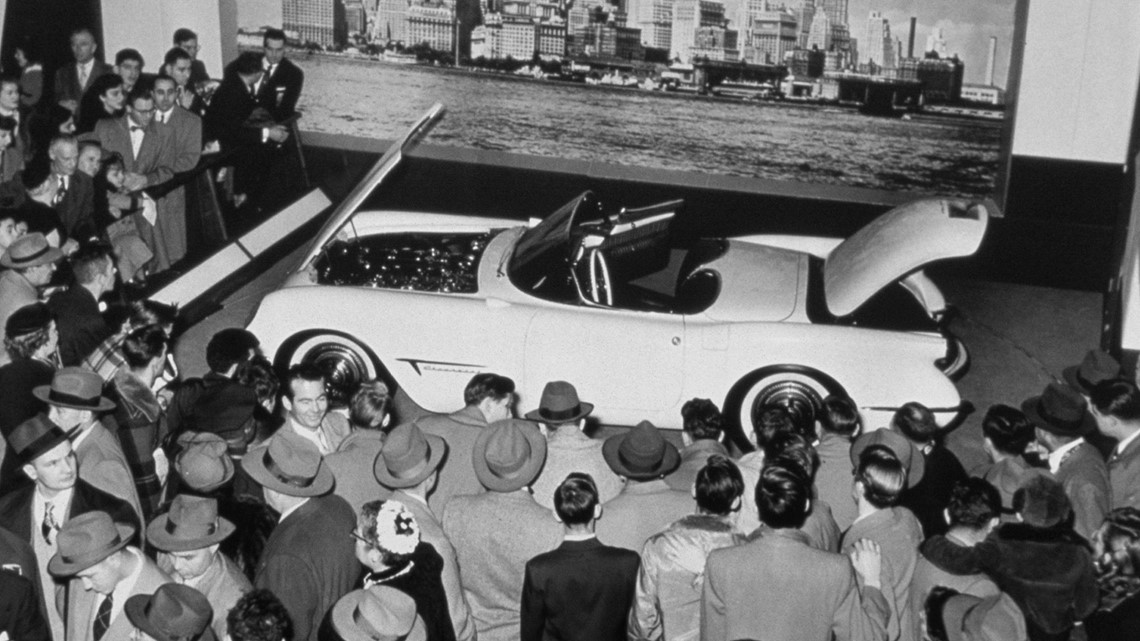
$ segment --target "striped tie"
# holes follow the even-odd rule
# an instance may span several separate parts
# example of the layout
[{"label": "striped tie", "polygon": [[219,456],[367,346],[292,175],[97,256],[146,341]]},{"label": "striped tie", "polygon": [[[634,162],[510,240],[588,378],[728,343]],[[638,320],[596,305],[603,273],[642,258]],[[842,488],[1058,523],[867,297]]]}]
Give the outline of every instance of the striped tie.
[{"label": "striped tie", "polygon": [[111,594],[107,594],[98,609],[93,625],[93,637],[94,641],[100,641],[109,627],[113,602],[113,598]]}]

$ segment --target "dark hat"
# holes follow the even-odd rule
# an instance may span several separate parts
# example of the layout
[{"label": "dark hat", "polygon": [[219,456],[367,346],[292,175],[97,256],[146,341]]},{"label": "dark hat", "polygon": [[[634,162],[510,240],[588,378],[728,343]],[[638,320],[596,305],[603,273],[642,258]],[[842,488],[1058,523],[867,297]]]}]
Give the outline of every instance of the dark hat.
[{"label": "dark hat", "polygon": [[22,268],[27,268],[59,261],[65,256],[60,249],[50,246],[44,234],[39,232],[31,232],[15,240],[0,257],[0,266],[17,269]]},{"label": "dark hat", "polygon": [[1063,368],[1062,375],[1065,381],[1076,390],[1088,394],[1095,385],[1101,381],[1114,379],[1120,377],[1122,368],[1120,363],[1110,355],[1098,348],[1087,352],[1079,365]]},{"label": "dark hat", "polygon": [[176,641],[190,637],[199,641],[214,641],[216,638],[209,626],[214,610],[205,596],[195,588],[175,583],[166,583],[158,588],[153,595],[139,594],[129,597],[124,606],[124,611],[132,625],[144,632],[156,641]]},{"label": "dark hat", "polygon": [[1057,383],[1049,383],[1041,395],[1032,397],[1024,401],[1021,406],[1022,411],[1033,424],[1050,433],[1061,436],[1076,437],[1087,435],[1095,430],[1095,420],[1087,410],[1087,401],[1073,388]]},{"label": "dark hat", "polygon": [[190,410],[194,431],[214,433],[221,436],[229,442],[236,443],[240,446],[238,453],[244,453],[247,437],[255,428],[255,413],[260,406],[256,393],[252,388],[235,381],[230,381],[205,389],[194,402]]},{"label": "dark hat", "polygon": [[537,477],[545,461],[547,450],[546,440],[534,423],[519,419],[506,419],[493,422],[481,430],[474,444],[472,461],[477,479],[489,490],[499,492],[512,492],[528,485]]},{"label": "dark hat", "polygon": [[37,302],[22,307],[15,311],[8,319],[5,326],[5,333],[8,338],[15,338],[27,335],[43,329],[49,325],[53,318],[51,310],[45,303]]},{"label": "dark hat", "polygon": [[201,549],[222,541],[232,534],[235,528],[234,524],[218,515],[217,499],[180,494],[173,499],[168,512],[155,518],[148,526],[146,532],[147,541],[160,550],[170,552],[181,552]]},{"label": "dark hat", "polygon": [[1028,637],[1024,615],[1015,602],[1005,592],[984,598],[963,594],[957,594],[949,598],[943,606],[941,614],[944,628],[947,634],[947,641],[1025,641]]},{"label": "dark hat", "polygon": [[622,434],[610,437],[603,443],[603,454],[607,463],[616,474],[634,480],[649,480],[663,476],[673,471],[680,463],[679,451],[673,444],[665,440],[656,426],[648,421],[642,421],[638,425]]},{"label": "dark hat", "polygon": [[413,598],[394,588],[382,585],[376,585],[369,588],[353,591],[345,595],[334,605],[331,618],[334,629],[346,641],[427,641],[426,627],[422,618],[417,612]]},{"label": "dark hat", "polygon": [[17,426],[8,437],[8,442],[16,456],[25,464],[33,461],[41,455],[53,449],[68,439],[67,434],[43,413],[39,413]]},{"label": "dark hat", "polygon": [[381,484],[394,489],[413,487],[420,483],[439,467],[447,451],[447,443],[440,437],[433,435],[425,435],[413,422],[398,426],[389,433],[374,463],[374,475]]},{"label": "dark hat", "polygon": [[224,486],[234,475],[234,462],[227,453],[228,447],[227,442],[217,434],[196,432],[187,432],[178,437],[178,442],[183,448],[175,460],[175,468],[184,482],[195,491],[210,492]]},{"label": "dark hat", "polygon": [[21,174],[21,180],[23,187],[27,190],[33,190],[43,185],[48,179],[52,173],[51,161],[46,154],[36,154],[25,166]]},{"label": "dark hat", "polygon": [[904,467],[906,471],[906,487],[913,487],[921,481],[925,472],[925,456],[918,446],[901,434],[888,428],[882,428],[861,434],[852,444],[850,452],[850,459],[854,467],[858,467],[861,454],[868,447],[872,445],[880,445],[891,451]]},{"label": "dark hat", "polygon": [[555,381],[546,383],[541,398],[539,408],[524,415],[528,419],[554,425],[565,423],[574,422],[586,416],[592,412],[594,405],[590,403],[580,402],[576,388],[571,384],[564,381]]},{"label": "dark hat", "polygon": [[287,429],[278,432],[269,440],[268,445],[248,452],[242,459],[243,469],[258,483],[264,487],[289,496],[300,497],[320,496],[332,491],[334,484],[333,474],[323,462],[321,454],[313,444]]},{"label": "dark hat", "polygon": [[127,545],[136,531],[132,525],[115,523],[107,512],[93,511],[81,514],[66,521],[58,533],[56,554],[52,556],[48,564],[48,569],[51,574],[58,577],[71,576],[96,564]]},{"label": "dark hat", "polygon": [[51,405],[98,412],[108,411],[116,407],[115,403],[102,396],[103,378],[96,373],[75,366],[63,368],[55,372],[51,384],[38,386],[33,389],[33,396]]},{"label": "dark hat", "polygon": [[1044,475],[1031,477],[1014,495],[1014,507],[1024,523],[1040,528],[1051,528],[1068,521],[1072,513],[1072,505],[1062,485],[1053,478]]}]

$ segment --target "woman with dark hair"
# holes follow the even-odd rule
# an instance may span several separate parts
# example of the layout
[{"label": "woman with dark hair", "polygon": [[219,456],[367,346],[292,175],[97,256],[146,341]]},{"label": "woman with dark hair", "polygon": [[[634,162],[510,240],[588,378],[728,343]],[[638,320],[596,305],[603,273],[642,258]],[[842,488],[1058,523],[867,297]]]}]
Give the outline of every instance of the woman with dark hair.
[{"label": "woman with dark hair", "polygon": [[76,130],[75,120],[71,111],[57,104],[51,104],[44,109],[43,113],[37,113],[29,115],[29,134],[33,154],[42,152],[46,153],[53,138],[62,134],[74,134]]},{"label": "woman with dark hair", "polygon": [[1028,445],[1035,440],[1035,427],[1019,409],[1006,405],[998,404],[991,407],[984,416],[982,425],[983,435],[983,449],[994,463],[984,474],[984,479],[998,489],[1001,495],[1003,510],[1002,522],[1014,522],[1012,503],[1015,492],[1034,476],[1047,474],[1047,470],[1032,467],[1024,456]]},{"label": "woman with dark hair", "polygon": [[43,83],[44,75],[40,53],[34,39],[25,37],[15,46],[14,57],[17,66],[20,70],[19,79],[20,99],[21,111],[26,114],[35,110],[41,99],[43,92]]},{"label": "woman with dark hair", "polygon": [[79,109],[80,119],[76,126],[76,134],[81,134],[93,131],[98,120],[105,118],[116,118],[124,115],[126,98],[123,89],[123,82],[121,77],[113,72],[98,77],[83,95]]},{"label": "woman with dark hair", "polygon": [[0,183],[6,183],[12,180],[23,167],[22,163],[8,161],[9,154],[3,152],[13,145],[18,127],[18,123],[14,118],[0,115]]},{"label": "woman with dark hair", "polygon": [[1130,507],[1122,507],[1110,512],[1104,523],[1093,535],[1100,596],[1100,607],[1084,622],[1090,641],[1115,641],[1134,638],[1140,627],[1140,510]]},{"label": "woman with dark hair", "polygon": [[124,282],[131,283],[145,277],[143,268],[154,256],[140,236],[137,219],[146,206],[154,207],[154,201],[144,194],[132,194],[124,190],[125,166],[122,157],[112,152],[104,161],[95,179],[95,224],[114,247],[117,258],[117,267]]}]

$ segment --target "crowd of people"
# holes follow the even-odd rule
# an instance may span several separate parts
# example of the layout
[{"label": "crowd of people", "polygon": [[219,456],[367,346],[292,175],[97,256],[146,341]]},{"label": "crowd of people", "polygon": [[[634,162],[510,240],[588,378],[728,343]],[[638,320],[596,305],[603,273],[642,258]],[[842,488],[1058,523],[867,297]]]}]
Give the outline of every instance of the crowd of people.
[{"label": "crowd of people", "polygon": [[91,29],[79,28],[69,35],[73,60],[46,78],[35,40],[22,40],[15,48],[16,68],[0,73],[0,253],[23,233],[42,233],[51,246],[70,254],[84,244],[97,241],[113,245],[123,282],[145,284],[147,277],[169,269],[188,254],[187,190],[197,188],[202,155],[219,154],[218,171],[204,180],[220,180],[230,205],[247,218],[256,214],[269,177],[287,154],[282,145],[289,137],[303,83],[303,72],[285,57],[285,33],[274,28],[266,31],[262,51],[245,51],[226,66],[220,82],[211,80],[198,56],[198,35],[187,29],[178,29],[156,73],[147,72],[142,54],[129,47],[116,52],[113,65],[97,59],[99,48]]}]

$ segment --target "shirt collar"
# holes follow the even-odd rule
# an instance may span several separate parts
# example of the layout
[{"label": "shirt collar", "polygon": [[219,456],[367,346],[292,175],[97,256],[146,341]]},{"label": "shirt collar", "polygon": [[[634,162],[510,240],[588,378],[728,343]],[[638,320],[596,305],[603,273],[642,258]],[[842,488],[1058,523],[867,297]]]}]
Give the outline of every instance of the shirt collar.
[{"label": "shirt collar", "polygon": [[1136,430],[1130,435],[1119,442],[1116,447],[1114,453],[1118,455],[1122,454],[1129,445],[1140,436],[1140,430]]},{"label": "shirt collar", "polygon": [[83,426],[78,427],[76,434],[72,442],[73,449],[78,449],[81,443],[86,440],[95,428],[95,422],[85,427]]},{"label": "shirt collar", "polygon": [[133,595],[135,586],[141,575],[145,561],[138,550],[130,546],[123,548],[133,556],[135,566],[130,575],[118,583],[115,587],[112,594],[113,598],[111,615],[110,620],[113,621],[122,611],[125,603],[128,598]]},{"label": "shirt collar", "polygon": [[76,63],[78,69],[88,73],[92,70],[94,63],[94,58],[93,58],[85,63]]},{"label": "shirt collar", "polygon": [[1085,442],[1082,436],[1056,449],[1048,455],[1048,462],[1051,473],[1056,474],[1060,467],[1064,459],[1068,453]]},{"label": "shirt collar", "polygon": [[37,523],[43,520],[43,506],[47,503],[51,503],[55,506],[54,515],[58,522],[62,524],[66,519],[66,509],[70,501],[74,488],[69,488],[58,493],[53,498],[49,499],[41,493],[39,486],[36,487],[36,499],[33,503],[38,514]]},{"label": "shirt collar", "polygon": [[564,541],[569,541],[576,542],[585,541],[596,538],[596,534],[592,532],[588,533],[568,533],[564,535]]},{"label": "shirt collar", "polygon": [[279,521],[279,523],[283,522],[286,518],[308,502],[310,499],[306,498],[302,501],[298,502],[298,503],[282,512]]}]

